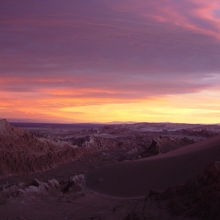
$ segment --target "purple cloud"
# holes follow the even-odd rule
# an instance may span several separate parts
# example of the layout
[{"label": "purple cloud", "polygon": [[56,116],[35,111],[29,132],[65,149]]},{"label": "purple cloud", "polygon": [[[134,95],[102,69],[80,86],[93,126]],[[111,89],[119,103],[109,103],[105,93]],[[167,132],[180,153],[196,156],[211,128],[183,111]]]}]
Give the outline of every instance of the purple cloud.
[{"label": "purple cloud", "polygon": [[[1,90],[17,92],[41,92],[46,88],[65,89],[71,91],[82,88],[87,89],[96,88],[101,90],[106,89],[116,92],[113,94],[88,92],[87,96],[93,96],[131,98],[145,97],[164,94],[177,94],[194,92],[212,87],[212,82],[205,82],[204,79],[211,74],[218,74],[220,70],[220,42],[217,34],[218,28],[218,17],[215,10],[217,0],[211,3],[207,1],[189,0],[180,1],[168,0],[164,1],[124,0],[102,1],[104,0],[70,1],[47,0],[33,1],[22,0],[18,1],[2,1],[0,12],[0,28],[1,32],[0,45],[1,52],[0,57],[1,62],[0,77],[20,78],[20,82],[7,81],[1,85]],[[46,82],[40,81],[38,79],[50,79]],[[207,12],[209,16],[205,16],[202,12]],[[54,78],[59,80],[53,82]]]}]

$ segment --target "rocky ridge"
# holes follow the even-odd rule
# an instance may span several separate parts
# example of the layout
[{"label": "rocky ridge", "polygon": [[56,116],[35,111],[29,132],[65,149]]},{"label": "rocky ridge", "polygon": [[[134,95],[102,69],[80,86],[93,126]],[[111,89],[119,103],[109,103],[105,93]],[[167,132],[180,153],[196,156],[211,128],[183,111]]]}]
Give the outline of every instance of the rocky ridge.
[{"label": "rocky ridge", "polygon": [[34,135],[30,132],[22,129],[11,126],[6,120],[1,120],[0,123],[0,175],[8,175],[26,173],[34,172],[49,169],[61,163],[64,163],[73,160],[77,154],[77,150],[72,145],[65,143],[60,144],[52,141],[53,140],[39,138]]}]

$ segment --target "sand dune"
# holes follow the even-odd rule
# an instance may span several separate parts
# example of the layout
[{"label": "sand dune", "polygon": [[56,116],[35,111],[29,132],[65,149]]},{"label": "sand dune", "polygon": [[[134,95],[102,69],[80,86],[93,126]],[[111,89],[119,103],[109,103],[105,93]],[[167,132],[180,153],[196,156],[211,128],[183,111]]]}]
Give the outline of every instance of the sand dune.
[{"label": "sand dune", "polygon": [[87,174],[86,180],[88,188],[98,192],[115,196],[132,197],[146,195],[148,191],[152,189],[157,190],[162,190],[176,185],[183,184],[188,180],[194,177],[200,173],[212,162],[220,159],[220,137],[216,137],[207,140],[201,143],[193,144],[181,149],[170,152],[169,153],[131,162],[118,163],[114,165],[103,167]]}]

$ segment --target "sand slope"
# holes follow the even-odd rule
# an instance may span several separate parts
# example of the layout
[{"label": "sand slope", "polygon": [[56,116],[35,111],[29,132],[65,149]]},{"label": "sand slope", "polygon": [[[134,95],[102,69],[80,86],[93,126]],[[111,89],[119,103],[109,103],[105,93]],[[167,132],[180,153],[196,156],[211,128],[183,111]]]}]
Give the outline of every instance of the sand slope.
[{"label": "sand slope", "polygon": [[204,168],[212,162],[220,159],[220,137],[216,137],[207,140],[201,143],[193,144],[181,149],[170,152],[169,153],[131,162],[118,163],[114,165],[103,167],[87,174],[86,180],[88,188],[103,193],[115,196],[131,197],[145,195],[150,189],[163,190],[169,187],[184,183],[189,179],[194,177],[204,170]]}]

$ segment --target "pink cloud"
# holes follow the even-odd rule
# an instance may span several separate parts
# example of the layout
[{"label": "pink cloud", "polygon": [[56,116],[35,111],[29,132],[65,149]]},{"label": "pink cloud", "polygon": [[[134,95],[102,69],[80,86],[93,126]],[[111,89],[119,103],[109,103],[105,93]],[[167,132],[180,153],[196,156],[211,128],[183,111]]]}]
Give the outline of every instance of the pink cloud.
[{"label": "pink cloud", "polygon": [[[59,106],[71,103],[80,104],[120,103],[165,95],[193,93],[211,89],[219,82],[217,78],[216,82],[203,80],[214,73],[219,75],[220,69],[219,17],[215,14],[219,7],[218,1],[198,0],[185,0],[181,1],[171,0],[119,0],[69,1],[65,0],[61,3],[57,0],[33,1],[21,0],[12,4],[8,1],[3,1],[0,10],[0,28],[2,36],[0,40],[0,60],[1,64],[0,75],[0,89],[2,102],[10,104],[10,100],[16,95],[22,106],[22,100],[35,100],[39,104],[50,106]],[[63,104],[61,100],[66,100]]]}]

